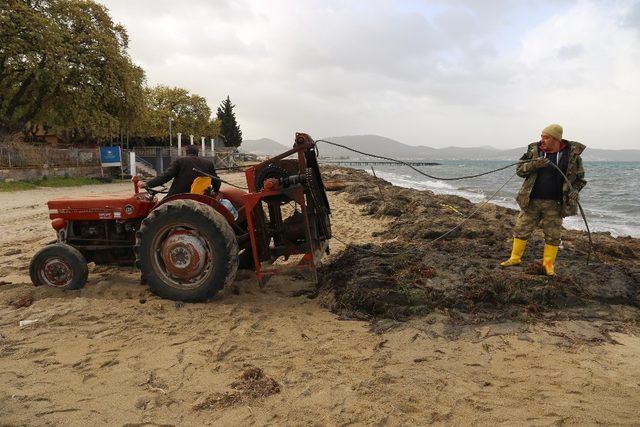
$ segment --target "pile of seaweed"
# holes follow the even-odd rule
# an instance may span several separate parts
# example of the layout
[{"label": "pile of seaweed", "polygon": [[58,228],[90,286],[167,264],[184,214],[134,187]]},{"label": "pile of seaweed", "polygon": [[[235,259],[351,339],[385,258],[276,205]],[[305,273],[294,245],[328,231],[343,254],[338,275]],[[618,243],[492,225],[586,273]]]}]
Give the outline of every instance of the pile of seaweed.
[{"label": "pile of seaweed", "polygon": [[613,238],[609,233],[593,233],[595,252],[587,266],[588,237],[584,231],[565,230],[556,266],[557,276],[551,279],[544,275],[540,263],[544,242],[542,233],[538,230],[529,241],[523,264],[518,267],[503,269],[497,264],[508,257],[511,249],[513,227],[517,211],[491,204],[483,205],[476,214],[461,227],[438,241],[432,241],[457,225],[478,206],[462,197],[397,187],[361,171],[342,168],[326,168],[323,172],[327,180],[344,182],[348,201],[361,206],[364,214],[393,219],[389,228],[380,234],[384,239],[394,242],[380,245],[350,245],[321,269],[320,292],[333,292],[332,308],[338,312],[356,317],[380,317],[400,319],[425,314],[437,309],[469,321],[505,318],[531,318],[545,313],[571,310],[581,316],[599,316],[604,306],[629,306],[636,310],[640,305],[640,240],[628,237]]}]

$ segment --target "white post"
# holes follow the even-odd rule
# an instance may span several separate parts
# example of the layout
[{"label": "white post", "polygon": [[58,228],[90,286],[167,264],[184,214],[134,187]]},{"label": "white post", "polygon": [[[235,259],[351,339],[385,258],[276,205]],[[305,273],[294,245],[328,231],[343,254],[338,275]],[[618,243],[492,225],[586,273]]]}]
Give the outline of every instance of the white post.
[{"label": "white post", "polygon": [[190,145],[193,145],[194,143],[194,135],[191,134],[190,137]]},{"label": "white post", "polygon": [[182,135],[179,131],[177,134],[178,142],[177,140],[178,157],[181,156],[181,135]]},{"label": "white post", "polygon": [[214,138],[211,138],[211,157],[215,157],[214,140]]},{"label": "white post", "polygon": [[134,151],[132,151],[129,153],[130,157],[130,173],[132,177],[136,176],[137,172],[136,169],[136,156]]},{"label": "white post", "polygon": [[205,156],[206,152],[205,153],[206,148],[205,143],[205,137],[201,137],[201,148],[202,146],[201,156]]}]

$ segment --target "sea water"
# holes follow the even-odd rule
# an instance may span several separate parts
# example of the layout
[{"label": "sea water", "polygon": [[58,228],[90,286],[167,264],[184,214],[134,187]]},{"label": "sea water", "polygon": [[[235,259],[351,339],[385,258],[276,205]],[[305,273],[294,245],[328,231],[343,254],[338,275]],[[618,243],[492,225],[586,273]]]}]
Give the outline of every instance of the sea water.
[{"label": "sea water", "polygon": [[[584,162],[587,184],[580,194],[580,200],[592,231],[610,232],[613,236],[625,236],[640,237],[640,162]],[[486,200],[506,181],[511,177],[511,181],[490,201],[502,206],[518,209],[515,197],[524,179],[514,176],[515,166],[486,176],[459,181],[445,181],[428,178],[405,166],[375,166],[376,175],[396,185],[423,190],[430,190],[437,194],[456,194],[477,203]],[[514,162],[496,161],[440,160],[441,165],[416,167],[427,174],[440,177],[451,177],[476,174],[501,167]],[[564,219],[564,227],[585,230],[585,225],[580,215]],[[371,173],[369,166],[359,167]]]}]

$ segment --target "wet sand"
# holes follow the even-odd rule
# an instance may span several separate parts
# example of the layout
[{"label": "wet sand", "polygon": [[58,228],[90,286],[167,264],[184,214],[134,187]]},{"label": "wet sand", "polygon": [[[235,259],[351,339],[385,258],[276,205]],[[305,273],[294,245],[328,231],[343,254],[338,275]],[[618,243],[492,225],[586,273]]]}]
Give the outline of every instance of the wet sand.
[{"label": "wet sand", "polygon": [[[261,291],[250,271],[240,271],[234,285],[210,303],[184,304],[158,299],[139,283],[139,273],[133,268],[93,266],[85,289],[67,292],[31,286],[28,276],[28,262],[35,251],[54,238],[44,203],[51,198],[76,195],[131,192],[129,184],[107,185],[0,193],[0,282],[11,282],[0,286],[0,423],[23,425],[84,425],[88,423],[116,425],[288,424],[301,425],[346,424],[596,424],[637,424],[640,414],[640,340],[633,322],[611,324],[603,319],[529,322],[503,321],[478,324],[453,324],[447,313],[438,311],[401,323],[387,318],[376,322],[347,320],[329,310],[331,297],[308,298],[304,291],[313,294],[315,285],[293,275],[276,277]],[[347,193],[329,193],[334,234],[346,242],[383,243],[392,218],[365,214],[361,205],[349,203]],[[244,393],[237,382],[254,367],[278,384],[264,393]],[[339,255],[343,244],[331,243],[334,256]],[[19,327],[19,320],[38,319],[35,324]],[[621,315],[635,316],[620,308]],[[226,176],[239,181],[240,175]]]}]

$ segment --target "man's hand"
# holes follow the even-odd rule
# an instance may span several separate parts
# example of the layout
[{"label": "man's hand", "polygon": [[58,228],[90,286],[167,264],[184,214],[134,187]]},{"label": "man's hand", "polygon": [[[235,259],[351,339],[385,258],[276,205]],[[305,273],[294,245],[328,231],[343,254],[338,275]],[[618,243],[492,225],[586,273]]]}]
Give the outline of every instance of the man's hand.
[{"label": "man's hand", "polygon": [[540,157],[538,157],[531,161],[531,164],[532,168],[537,169],[546,167],[550,162],[548,158]]},{"label": "man's hand", "polygon": [[569,203],[574,204],[578,201],[579,196],[579,192],[577,190],[573,189],[568,194],[567,198]]},{"label": "man's hand", "polygon": [[139,181],[138,183],[138,187],[142,189],[144,189],[148,187],[146,181]]}]

